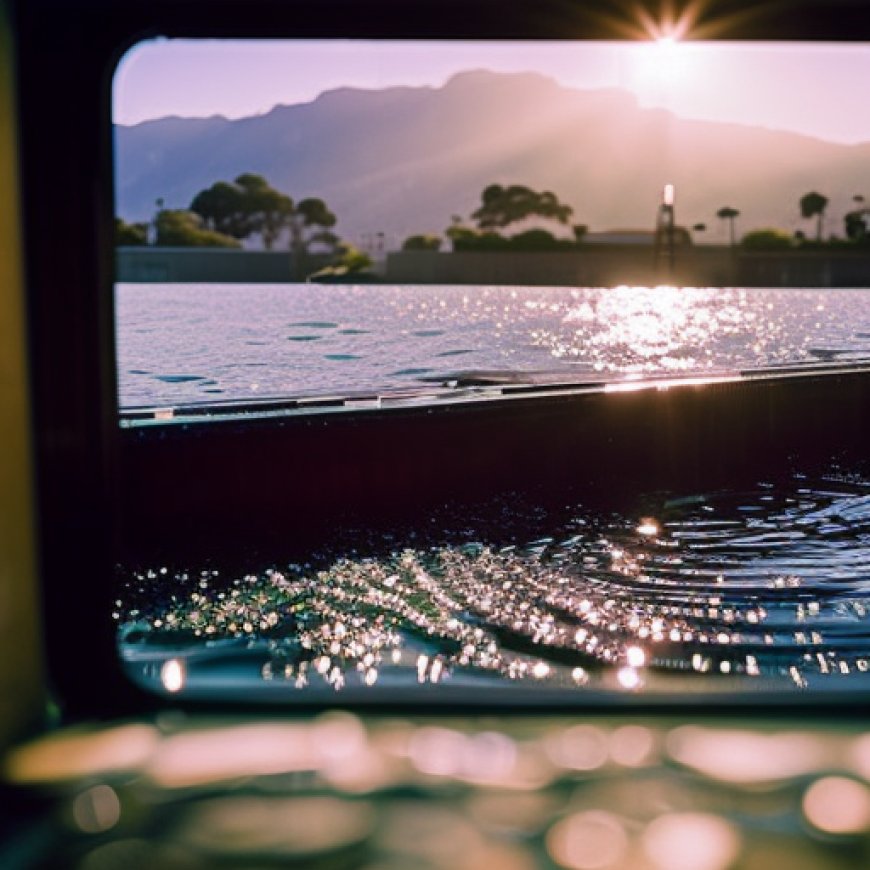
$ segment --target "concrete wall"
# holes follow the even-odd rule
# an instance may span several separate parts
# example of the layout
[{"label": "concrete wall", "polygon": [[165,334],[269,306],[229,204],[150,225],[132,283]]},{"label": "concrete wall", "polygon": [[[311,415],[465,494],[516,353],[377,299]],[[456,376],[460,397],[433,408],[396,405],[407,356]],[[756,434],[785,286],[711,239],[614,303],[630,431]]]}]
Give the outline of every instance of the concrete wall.
[{"label": "concrete wall", "polygon": [[738,277],[742,286],[787,287],[870,287],[870,253],[857,253],[842,251],[829,253],[821,251],[817,252],[763,253],[744,253],[739,256]]},{"label": "concrete wall", "polygon": [[733,253],[728,247],[694,247],[678,251],[673,274],[669,273],[666,262],[656,262],[654,248],[642,246],[597,246],[575,252],[542,253],[496,252],[441,253],[437,252],[401,252],[388,255],[386,281],[398,283],[447,283],[576,286],[606,286],[664,283],[691,286],[803,287],[870,287],[870,252],[832,251]]},{"label": "concrete wall", "polygon": [[[870,253],[809,251],[734,254],[723,246],[696,246],[678,251],[673,274],[669,273],[666,262],[657,262],[652,246],[624,246],[596,245],[574,252],[536,253],[512,252],[399,252],[388,254],[383,280],[388,283],[411,284],[488,284],[546,286],[614,286],[622,284],[647,285],[661,283],[694,286],[799,287],[870,287]],[[301,280],[329,263],[325,254],[305,258],[296,278],[290,253],[211,248],[122,247],[117,250],[117,280],[123,282],[200,282],[273,283]]]},{"label": "concrete wall", "polygon": [[[221,248],[145,247],[119,247],[116,253],[116,279],[120,282],[134,282],[273,283],[296,281],[292,255],[286,251],[249,251]],[[299,271],[302,278],[327,264],[329,258],[325,256],[311,256],[305,258]]]},{"label": "concrete wall", "polygon": [[652,246],[598,246],[583,251],[548,253],[494,252],[470,252],[450,253],[428,252],[401,252],[388,255],[385,279],[390,282],[435,284],[442,283],[493,284],[548,286],[613,286],[624,284],[674,283],[684,285],[733,285],[735,278],[735,263],[727,248],[698,248],[678,253],[674,273],[670,274],[665,262],[657,262]]}]

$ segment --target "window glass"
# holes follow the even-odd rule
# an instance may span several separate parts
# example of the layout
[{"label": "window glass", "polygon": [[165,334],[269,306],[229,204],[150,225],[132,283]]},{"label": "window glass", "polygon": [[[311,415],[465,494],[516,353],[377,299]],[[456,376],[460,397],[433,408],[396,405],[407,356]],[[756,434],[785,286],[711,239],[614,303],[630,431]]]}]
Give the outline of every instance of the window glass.
[{"label": "window glass", "polygon": [[[116,613],[121,651],[134,679],[160,691],[332,692],[437,687],[445,692],[520,686],[540,692],[799,691],[863,686],[870,664],[854,638],[867,636],[866,579],[870,494],[861,450],[845,462],[826,447],[859,432],[870,341],[870,114],[859,81],[870,80],[870,53],[864,45],[691,43],[667,39],[649,43],[275,42],[160,40],[139,44],[123,60],[114,82],[118,399],[123,426],[136,431],[190,421],[351,414],[379,421],[397,409],[489,408],[494,416],[520,395],[535,396],[537,412],[582,394],[601,431],[588,453],[621,497],[595,501],[579,471],[570,494],[515,495],[510,476],[462,504],[444,504],[386,528],[336,522],[329,547],[312,554],[237,553],[243,569],[173,559],[123,565]],[[818,456],[738,483],[728,474],[731,450],[783,460],[791,441],[776,445],[777,419],[788,411]],[[721,472],[716,488],[682,489],[675,478],[644,490],[645,452]],[[525,449],[522,408],[488,450],[494,458]],[[539,443],[567,455],[566,412]],[[636,390],[651,397],[649,408],[621,416],[620,396]],[[338,449],[329,462],[355,480],[366,475]],[[483,423],[455,436],[474,456]],[[666,438],[680,420],[683,441]],[[700,442],[717,448],[698,460]]]}]

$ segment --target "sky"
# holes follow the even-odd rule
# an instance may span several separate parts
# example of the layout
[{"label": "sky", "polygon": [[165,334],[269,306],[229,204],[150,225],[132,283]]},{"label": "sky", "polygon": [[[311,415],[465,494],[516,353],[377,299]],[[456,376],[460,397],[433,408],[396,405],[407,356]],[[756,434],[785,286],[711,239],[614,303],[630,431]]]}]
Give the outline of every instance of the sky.
[{"label": "sky", "polygon": [[123,57],[114,78],[113,113],[116,124],[133,124],[163,116],[202,117],[219,115],[234,119],[263,113],[275,106],[311,101],[324,91],[340,87],[381,88],[397,85],[438,87],[460,70],[479,69],[508,72],[537,71],[565,85],[585,89],[621,87],[635,94],[642,106],[665,108],[684,118],[742,123],[791,131],[846,144],[870,141],[870,44],[681,42],[609,43],[388,42],[333,40],[327,41],[241,41],[158,39],[137,44]]}]

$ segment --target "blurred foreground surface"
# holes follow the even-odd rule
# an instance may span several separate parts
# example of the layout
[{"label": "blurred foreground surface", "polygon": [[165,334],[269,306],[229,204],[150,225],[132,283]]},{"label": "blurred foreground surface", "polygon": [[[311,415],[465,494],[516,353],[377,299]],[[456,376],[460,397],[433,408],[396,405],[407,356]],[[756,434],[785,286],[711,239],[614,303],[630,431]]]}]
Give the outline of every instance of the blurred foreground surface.
[{"label": "blurred foreground surface", "polygon": [[853,868],[870,866],[870,733],[851,723],[710,719],[687,724],[670,719],[468,718],[413,719],[333,712],[305,719],[215,719],[164,713],[153,720],[60,730],[13,750],[4,760],[2,794],[5,807],[0,867],[79,868],[83,870],[231,867],[390,868],[534,868],[706,870],[733,868]]}]

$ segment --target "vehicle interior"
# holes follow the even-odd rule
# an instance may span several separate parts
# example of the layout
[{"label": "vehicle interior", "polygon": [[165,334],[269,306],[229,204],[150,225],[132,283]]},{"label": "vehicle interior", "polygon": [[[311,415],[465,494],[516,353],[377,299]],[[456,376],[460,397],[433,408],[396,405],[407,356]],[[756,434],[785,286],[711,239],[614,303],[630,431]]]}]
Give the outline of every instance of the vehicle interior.
[{"label": "vehicle interior", "polygon": [[801,298],[816,329],[829,294],[847,302],[829,317],[856,335],[846,352],[801,339],[811,358],[637,375],[465,369],[408,386],[303,390],[291,395],[123,401],[119,301],[130,289],[116,278],[117,142],[112,97],[116,69],[134,45],[181,40],[275,40],[409,45],[649,42],[683,21],[686,41],[870,49],[870,8],[864,0],[638,0],[505,2],[293,0],[0,1],[0,620],[1,863],[3,867],[296,867],[837,868],[866,867],[870,853],[870,741],[867,731],[870,642],[862,627],[868,604],[870,359],[861,349],[869,283],[812,289],[776,283],[778,305]]}]

